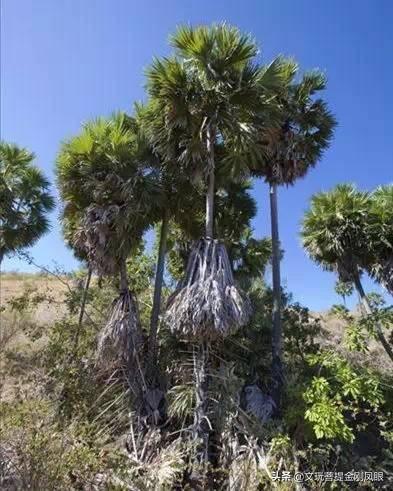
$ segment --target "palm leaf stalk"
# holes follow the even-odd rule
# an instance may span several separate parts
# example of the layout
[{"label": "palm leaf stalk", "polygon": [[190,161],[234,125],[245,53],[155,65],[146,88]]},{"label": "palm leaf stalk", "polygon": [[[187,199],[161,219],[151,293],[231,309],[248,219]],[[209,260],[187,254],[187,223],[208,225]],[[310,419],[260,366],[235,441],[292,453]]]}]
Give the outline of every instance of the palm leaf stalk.
[{"label": "palm leaf stalk", "polygon": [[82,294],[80,310],[78,320],[78,324],[74,339],[73,354],[74,358],[77,354],[78,349],[80,334],[81,330],[86,307],[87,300],[90,283],[92,275],[92,269],[89,265]]},{"label": "palm leaf stalk", "polygon": [[157,353],[158,349],[157,342],[158,327],[161,304],[162,291],[165,266],[165,259],[167,247],[167,241],[169,225],[169,215],[166,209],[162,218],[157,262],[154,287],[152,310],[150,320],[150,329],[148,343],[148,352],[149,356],[148,365],[148,377],[154,384],[154,380],[157,370]]},{"label": "palm leaf stalk", "polygon": [[80,312],[78,320],[78,326],[81,326],[82,324],[85,312],[86,305],[88,293],[90,285],[92,274],[92,268],[90,267],[89,266],[88,270],[82,296],[81,303]]}]

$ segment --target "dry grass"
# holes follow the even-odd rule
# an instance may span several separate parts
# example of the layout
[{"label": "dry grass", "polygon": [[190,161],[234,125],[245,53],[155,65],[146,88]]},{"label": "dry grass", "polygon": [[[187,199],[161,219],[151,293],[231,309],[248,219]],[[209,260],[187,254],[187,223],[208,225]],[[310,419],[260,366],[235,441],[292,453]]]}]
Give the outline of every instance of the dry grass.
[{"label": "dry grass", "polygon": [[[46,329],[63,316],[66,310],[64,302],[67,287],[56,278],[35,274],[3,273],[0,277],[0,388],[2,401],[12,401],[21,393],[32,395],[38,389],[34,381],[39,369],[39,359],[40,353],[47,340]],[[13,302],[19,305],[25,304],[23,309],[12,309]],[[31,299],[31,302],[25,303],[26,299]]]},{"label": "dry grass", "polygon": [[[345,335],[346,321],[328,312],[313,313],[313,316],[321,320],[321,335],[317,340],[323,347],[332,348],[360,365],[375,369],[383,373],[393,373],[393,364],[389,357],[380,343],[374,339],[368,339],[368,345],[369,349],[367,353],[349,352],[345,346]],[[354,313],[355,316],[360,314]]]},{"label": "dry grass", "polygon": [[[31,320],[41,324],[49,324],[58,319],[64,314],[66,310],[64,306],[65,296],[67,290],[67,286],[55,277],[21,273],[2,273],[0,276],[0,307],[4,310],[8,310],[10,306],[10,302],[21,296],[28,291],[32,292],[35,296],[46,297],[44,301],[38,303],[36,307],[30,312],[31,316]],[[69,277],[64,279],[65,282],[70,281]]]}]

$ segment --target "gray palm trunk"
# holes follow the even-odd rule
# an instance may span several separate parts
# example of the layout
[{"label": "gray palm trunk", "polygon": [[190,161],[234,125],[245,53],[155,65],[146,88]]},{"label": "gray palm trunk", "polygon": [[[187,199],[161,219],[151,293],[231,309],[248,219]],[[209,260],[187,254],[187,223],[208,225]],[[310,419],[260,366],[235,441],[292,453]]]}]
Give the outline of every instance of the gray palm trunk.
[{"label": "gray palm trunk", "polygon": [[269,188],[271,220],[272,252],[273,307],[272,318],[272,396],[278,410],[281,402],[283,382],[283,369],[282,354],[283,348],[282,317],[281,287],[280,266],[280,245],[278,223],[277,184],[272,182]]},{"label": "gray palm trunk", "polygon": [[1,266],[4,256],[4,251],[0,250],[0,266]]},{"label": "gray palm trunk", "polygon": [[[358,293],[365,311],[369,315],[373,313],[372,309],[365,293],[361,282],[359,274],[357,273],[354,278],[355,287]],[[377,337],[383,346],[390,359],[393,361],[393,352],[392,348],[389,343],[384,336],[383,331],[381,324],[377,321],[375,325]]]},{"label": "gray palm trunk", "polygon": [[214,164],[214,136],[212,131],[209,126],[207,133],[207,140],[208,162],[208,188],[206,196],[206,237],[213,238],[214,211],[214,189],[215,185]]},{"label": "gray palm trunk", "polygon": [[92,273],[92,269],[90,266],[88,269],[88,273],[86,279],[83,293],[81,303],[80,313],[78,321],[78,325],[81,326],[81,323],[82,324],[86,306],[87,296],[90,284]]},{"label": "gray palm trunk", "polygon": [[88,272],[85,283],[81,301],[81,305],[79,317],[77,330],[75,335],[73,353],[76,357],[79,341],[81,328],[85,311],[87,299],[88,292],[90,284],[92,273],[92,269],[93,268],[89,267]]},{"label": "gray palm trunk", "polygon": [[148,368],[150,378],[154,378],[154,373],[156,372],[157,364],[157,349],[158,351],[157,340],[158,326],[161,303],[163,281],[165,266],[165,260],[167,245],[167,240],[169,221],[169,215],[167,211],[165,211],[161,225],[159,249],[158,254],[154,288],[153,299],[153,303],[150,321],[150,330],[148,344],[149,359]]},{"label": "gray palm trunk", "polygon": [[[208,393],[209,383],[208,370],[209,342],[201,340],[194,349],[193,361],[194,365],[194,372],[196,396],[196,404],[194,418],[194,437],[199,439],[202,442],[198,449],[198,453],[197,460],[201,463],[206,463],[209,459],[209,435],[208,412]],[[207,134],[208,174],[208,187],[206,197],[206,225],[205,233],[207,238],[213,239],[214,227],[214,204],[215,172],[214,149],[214,131],[208,125]]]},{"label": "gray palm trunk", "polygon": [[121,260],[120,267],[120,291],[122,292],[126,292],[124,291],[128,290],[128,280],[127,273],[126,260],[125,258]]}]

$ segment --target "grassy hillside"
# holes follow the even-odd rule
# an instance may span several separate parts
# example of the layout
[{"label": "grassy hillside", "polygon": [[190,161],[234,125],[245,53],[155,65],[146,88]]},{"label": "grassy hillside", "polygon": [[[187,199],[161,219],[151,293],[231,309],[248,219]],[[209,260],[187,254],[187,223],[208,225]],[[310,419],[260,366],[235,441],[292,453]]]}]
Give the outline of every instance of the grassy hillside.
[{"label": "grassy hillside", "polygon": [[[188,369],[188,346],[176,347],[180,360],[171,360],[173,339],[164,340],[164,349],[168,351],[167,376],[180,381],[168,393],[169,414],[168,429],[148,430],[147,439],[130,440],[129,413],[126,388],[115,375],[105,380],[93,363],[97,336],[114,292],[109,284],[100,289],[94,280],[85,318],[79,336],[78,355],[73,354],[82,283],[74,278],[16,274],[3,274],[1,278],[1,414],[4,423],[0,435],[0,450],[3,463],[11,463],[0,471],[2,489],[66,490],[71,489],[96,490],[152,490],[178,489],[187,465],[188,448],[183,437],[177,438],[173,430],[182,418],[180,433],[187,430],[185,423],[192,413],[193,395],[181,381]],[[361,375],[366,368],[383,381],[382,389],[389,391],[393,366],[378,342],[372,339],[367,340],[368,352],[351,351],[347,349],[346,332],[349,323],[331,312],[310,313],[310,319],[293,325],[294,332],[287,332],[288,350],[293,358],[286,362],[294,364],[288,373],[288,397],[292,399],[284,416],[284,423],[260,423],[224,398],[222,404],[237,421],[234,435],[222,433],[223,442],[238,455],[232,463],[222,463],[224,473],[216,475],[217,482],[225,478],[240,483],[229,488],[213,489],[249,490],[272,489],[272,473],[278,469],[329,470],[334,464],[337,470],[383,468],[385,484],[392,478],[392,456],[379,435],[375,422],[357,421],[353,428],[354,436],[340,442],[340,437],[316,439],[303,415],[304,407],[303,396],[293,391],[306,390],[297,382],[305,362],[298,363],[295,359],[313,352],[314,343],[323,352],[339,356],[337,364],[331,366],[332,390],[349,369],[353,379],[363,380]],[[215,398],[230,394],[237,399],[241,381],[234,371],[235,364],[248,366],[251,361],[239,357],[236,362],[223,362],[219,371],[224,381],[217,386],[212,382]],[[151,292],[148,287],[141,303],[141,318],[145,319],[151,305]],[[376,405],[383,412],[377,416],[389,431],[389,413],[377,399]],[[275,483],[275,488],[285,490],[300,489],[293,483]],[[314,483],[305,489],[331,489],[327,483]],[[356,414],[362,405],[355,395],[350,406]],[[227,357],[226,350],[234,348],[227,345],[219,356]],[[380,489],[371,483],[366,489]],[[195,489],[187,484],[182,489]],[[374,397],[381,397],[379,388]],[[339,393],[343,392],[342,385],[338,385]]]}]

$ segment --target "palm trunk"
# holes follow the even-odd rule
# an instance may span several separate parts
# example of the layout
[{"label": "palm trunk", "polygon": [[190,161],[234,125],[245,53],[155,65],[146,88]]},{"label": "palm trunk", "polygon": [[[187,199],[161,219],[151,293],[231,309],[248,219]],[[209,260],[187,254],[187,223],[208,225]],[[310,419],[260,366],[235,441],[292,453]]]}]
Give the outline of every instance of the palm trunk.
[{"label": "palm trunk", "polygon": [[80,312],[78,321],[78,325],[76,333],[74,342],[73,355],[76,356],[77,351],[79,342],[80,332],[82,324],[86,306],[87,296],[91,279],[92,274],[92,270],[89,266],[88,272],[85,283],[84,290],[82,296]]},{"label": "palm trunk", "polygon": [[157,337],[159,316],[161,304],[161,300],[165,263],[169,219],[168,212],[165,211],[162,221],[161,227],[159,249],[157,263],[153,299],[153,303],[150,322],[150,329],[148,345],[149,355],[149,372],[152,377],[155,371],[157,362]]},{"label": "palm trunk", "polygon": [[280,258],[280,245],[278,225],[277,187],[277,183],[270,183],[270,190],[271,231],[272,239],[272,268],[273,290],[272,334],[272,379],[273,385],[272,396],[276,404],[278,411],[281,404],[282,390],[284,381],[282,355],[283,343],[281,311],[282,311],[281,298]]},{"label": "palm trunk", "polygon": [[81,304],[80,313],[78,321],[78,325],[81,326],[83,319],[85,311],[87,296],[90,284],[92,274],[92,270],[89,266],[88,272],[85,283]]},{"label": "palm trunk", "polygon": [[208,163],[208,188],[206,198],[206,238],[213,238],[214,209],[214,199],[215,177],[214,147],[214,133],[209,126],[207,133],[207,141]]},{"label": "palm trunk", "polygon": [[126,292],[124,291],[128,290],[128,279],[127,274],[126,259],[122,259],[121,261],[120,268],[120,291],[122,292]]},{"label": "palm trunk", "polygon": [[[373,312],[363,288],[360,278],[359,274],[356,274],[354,280],[355,287],[360,297],[363,306],[365,310],[368,315],[372,314]],[[393,352],[392,348],[389,343],[384,336],[381,324],[377,321],[375,325],[376,329],[377,336],[379,340],[383,346],[390,359],[393,361]]]},{"label": "palm trunk", "polygon": [[[208,390],[209,382],[207,373],[208,351],[209,346],[207,341],[200,341],[198,345],[194,350],[193,358],[195,387],[196,393],[196,404],[194,418],[194,438],[198,440],[197,453],[197,460],[199,464],[207,464],[209,457],[208,451],[209,445],[209,425],[207,417],[208,405]],[[206,197],[206,228],[205,232],[206,238],[213,239],[214,225],[214,202],[215,180],[214,141],[215,135],[210,125],[207,129],[208,179],[208,187]]]},{"label": "palm trunk", "polygon": [[4,257],[4,253],[1,249],[0,252],[0,268],[2,263]]},{"label": "palm trunk", "polygon": [[204,464],[208,462],[209,458],[209,424],[207,412],[208,412],[208,387],[209,383],[207,369],[209,351],[208,342],[201,341],[194,349],[193,355],[194,369],[194,376],[196,388],[196,402],[194,418],[194,438],[199,440],[197,448],[197,460],[199,464]]}]

